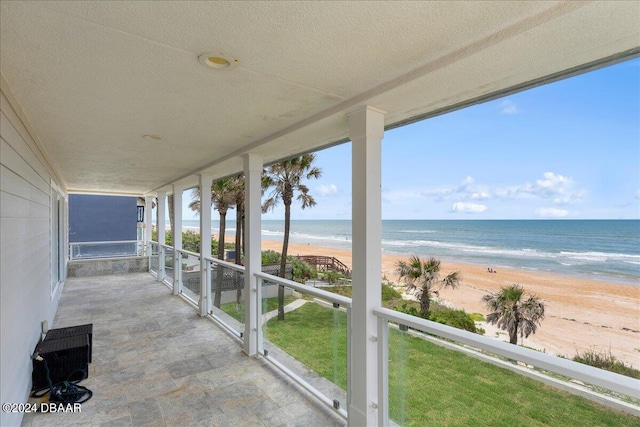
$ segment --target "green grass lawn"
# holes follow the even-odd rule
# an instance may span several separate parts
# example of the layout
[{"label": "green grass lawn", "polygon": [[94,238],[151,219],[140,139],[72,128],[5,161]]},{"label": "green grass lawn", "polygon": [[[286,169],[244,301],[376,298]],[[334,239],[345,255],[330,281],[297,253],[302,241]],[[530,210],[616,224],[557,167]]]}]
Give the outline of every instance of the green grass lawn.
[{"label": "green grass lawn", "polygon": [[[550,388],[541,383],[448,349],[392,329],[390,329],[389,374],[390,418],[402,425],[411,426],[437,425],[444,426],[640,426],[640,418],[620,413],[577,396]],[[264,334],[267,339],[319,374],[346,389],[346,314],[308,302],[302,307],[288,314],[284,322],[273,319],[267,322]]]},{"label": "green grass lawn", "polygon": [[[241,303],[239,309],[234,301],[230,303],[221,304],[220,309],[224,312],[240,322],[244,323],[245,319],[244,303]],[[273,298],[268,298],[263,300],[262,310],[263,314],[278,308],[277,296]],[[292,296],[285,296],[284,303],[285,306],[290,303],[294,301],[296,298]]]}]

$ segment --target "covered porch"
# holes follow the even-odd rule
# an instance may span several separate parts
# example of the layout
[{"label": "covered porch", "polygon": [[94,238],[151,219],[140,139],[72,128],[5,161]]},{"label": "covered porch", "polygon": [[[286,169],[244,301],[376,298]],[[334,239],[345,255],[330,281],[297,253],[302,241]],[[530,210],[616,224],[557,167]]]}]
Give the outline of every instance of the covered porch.
[{"label": "covered porch", "polygon": [[[86,413],[25,416],[26,425],[146,424],[293,425],[389,425],[389,329],[396,326],[445,337],[637,399],[639,382],[543,354],[448,329],[381,308],[381,184],[382,140],[387,130],[640,56],[638,2],[239,2],[1,2],[1,8],[1,228],[2,355],[0,392],[3,402],[26,402],[31,388],[32,354],[47,321],[57,327],[92,322],[95,326],[96,359],[86,385],[102,391],[84,406]],[[295,370],[279,366],[276,351],[263,340],[261,303],[262,282],[278,280],[261,272],[261,174],[264,166],[348,141],[352,148],[351,217],[353,221],[353,299],[332,297],[283,280],[280,284],[328,301],[329,308],[345,314],[345,397],[339,405],[329,396],[315,395],[328,409],[312,405],[307,394],[265,363],[296,378]],[[146,198],[145,241],[157,278],[146,274],[68,280],[68,194],[122,195]],[[177,232],[171,247],[165,243],[165,209],[172,194],[176,228],[180,230],[183,193],[197,186],[208,189],[215,180],[244,174],[246,247],[243,267],[228,265],[211,257],[211,209],[201,210],[199,254],[185,252]],[[218,328],[207,320],[217,316],[210,280],[214,266],[242,270],[244,311],[238,320],[241,327]],[[200,292],[190,296],[180,274],[166,275],[166,266],[181,266],[183,256],[198,257]],[[0,425],[21,425],[21,413],[2,413]],[[158,240],[151,236],[153,199],[158,199]],[[211,206],[210,192],[202,191],[201,206]]]},{"label": "covered porch", "polygon": [[88,378],[81,383],[95,392],[93,398],[83,404],[81,413],[32,413],[24,416],[22,427],[87,425],[104,426],[180,425],[199,426],[278,426],[285,425],[308,426],[337,426],[346,424],[345,420],[320,404],[307,392],[264,360],[250,357],[243,353],[239,341],[212,322],[200,317],[197,312],[180,297],[174,296],[149,273],[117,275],[67,279],[53,327],[61,327],[93,323],[93,357]]}]

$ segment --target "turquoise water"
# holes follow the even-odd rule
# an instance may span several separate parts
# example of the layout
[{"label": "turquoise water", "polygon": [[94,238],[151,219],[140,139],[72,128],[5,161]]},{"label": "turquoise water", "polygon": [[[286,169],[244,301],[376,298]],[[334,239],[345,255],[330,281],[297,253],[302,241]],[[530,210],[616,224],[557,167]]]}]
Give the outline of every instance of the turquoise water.
[{"label": "turquoise water", "polygon": [[[382,230],[383,253],[428,256],[433,256],[446,260],[490,266],[494,268],[511,267],[604,279],[640,285],[640,220],[384,220]],[[351,220],[294,220],[291,224],[291,242],[312,244],[345,249],[351,249]],[[282,240],[284,227],[283,221],[270,221],[262,221],[263,239]],[[234,221],[227,221],[227,233],[233,233],[235,226]],[[185,221],[185,226],[197,228],[197,221]],[[217,231],[218,221],[212,221],[213,228]]]}]

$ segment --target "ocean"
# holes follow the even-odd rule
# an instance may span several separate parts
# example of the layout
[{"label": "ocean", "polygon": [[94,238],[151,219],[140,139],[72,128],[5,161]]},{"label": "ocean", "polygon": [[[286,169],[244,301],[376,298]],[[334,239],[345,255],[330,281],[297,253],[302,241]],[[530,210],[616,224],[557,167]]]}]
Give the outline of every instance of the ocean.
[{"label": "ocean", "polygon": [[[640,220],[382,220],[382,243],[383,253],[405,255],[416,254],[423,257],[434,257],[454,262],[469,263],[495,268],[507,267],[550,272],[558,274],[608,280],[640,286]],[[351,220],[291,220],[291,242],[347,249],[351,249]],[[262,220],[262,235],[264,240],[281,240],[283,236],[284,221]],[[198,221],[184,221],[185,228],[198,230]],[[235,233],[235,221],[227,221],[227,234]],[[211,221],[214,232],[218,232],[218,221]]]}]

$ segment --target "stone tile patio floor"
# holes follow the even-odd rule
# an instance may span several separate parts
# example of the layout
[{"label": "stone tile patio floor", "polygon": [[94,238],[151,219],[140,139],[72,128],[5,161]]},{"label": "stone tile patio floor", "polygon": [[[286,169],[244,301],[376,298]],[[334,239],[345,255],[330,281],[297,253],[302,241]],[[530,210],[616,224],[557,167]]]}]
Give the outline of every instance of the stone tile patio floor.
[{"label": "stone tile patio floor", "polygon": [[182,298],[171,295],[169,289],[147,273],[67,279],[53,327],[61,327],[93,323],[93,362],[89,366],[89,377],[80,383],[93,391],[93,398],[82,405],[81,413],[45,413],[25,414],[22,426],[324,426],[345,425],[344,420],[322,405],[309,394],[262,359],[249,357],[242,353],[239,343],[211,321],[200,317]]}]

